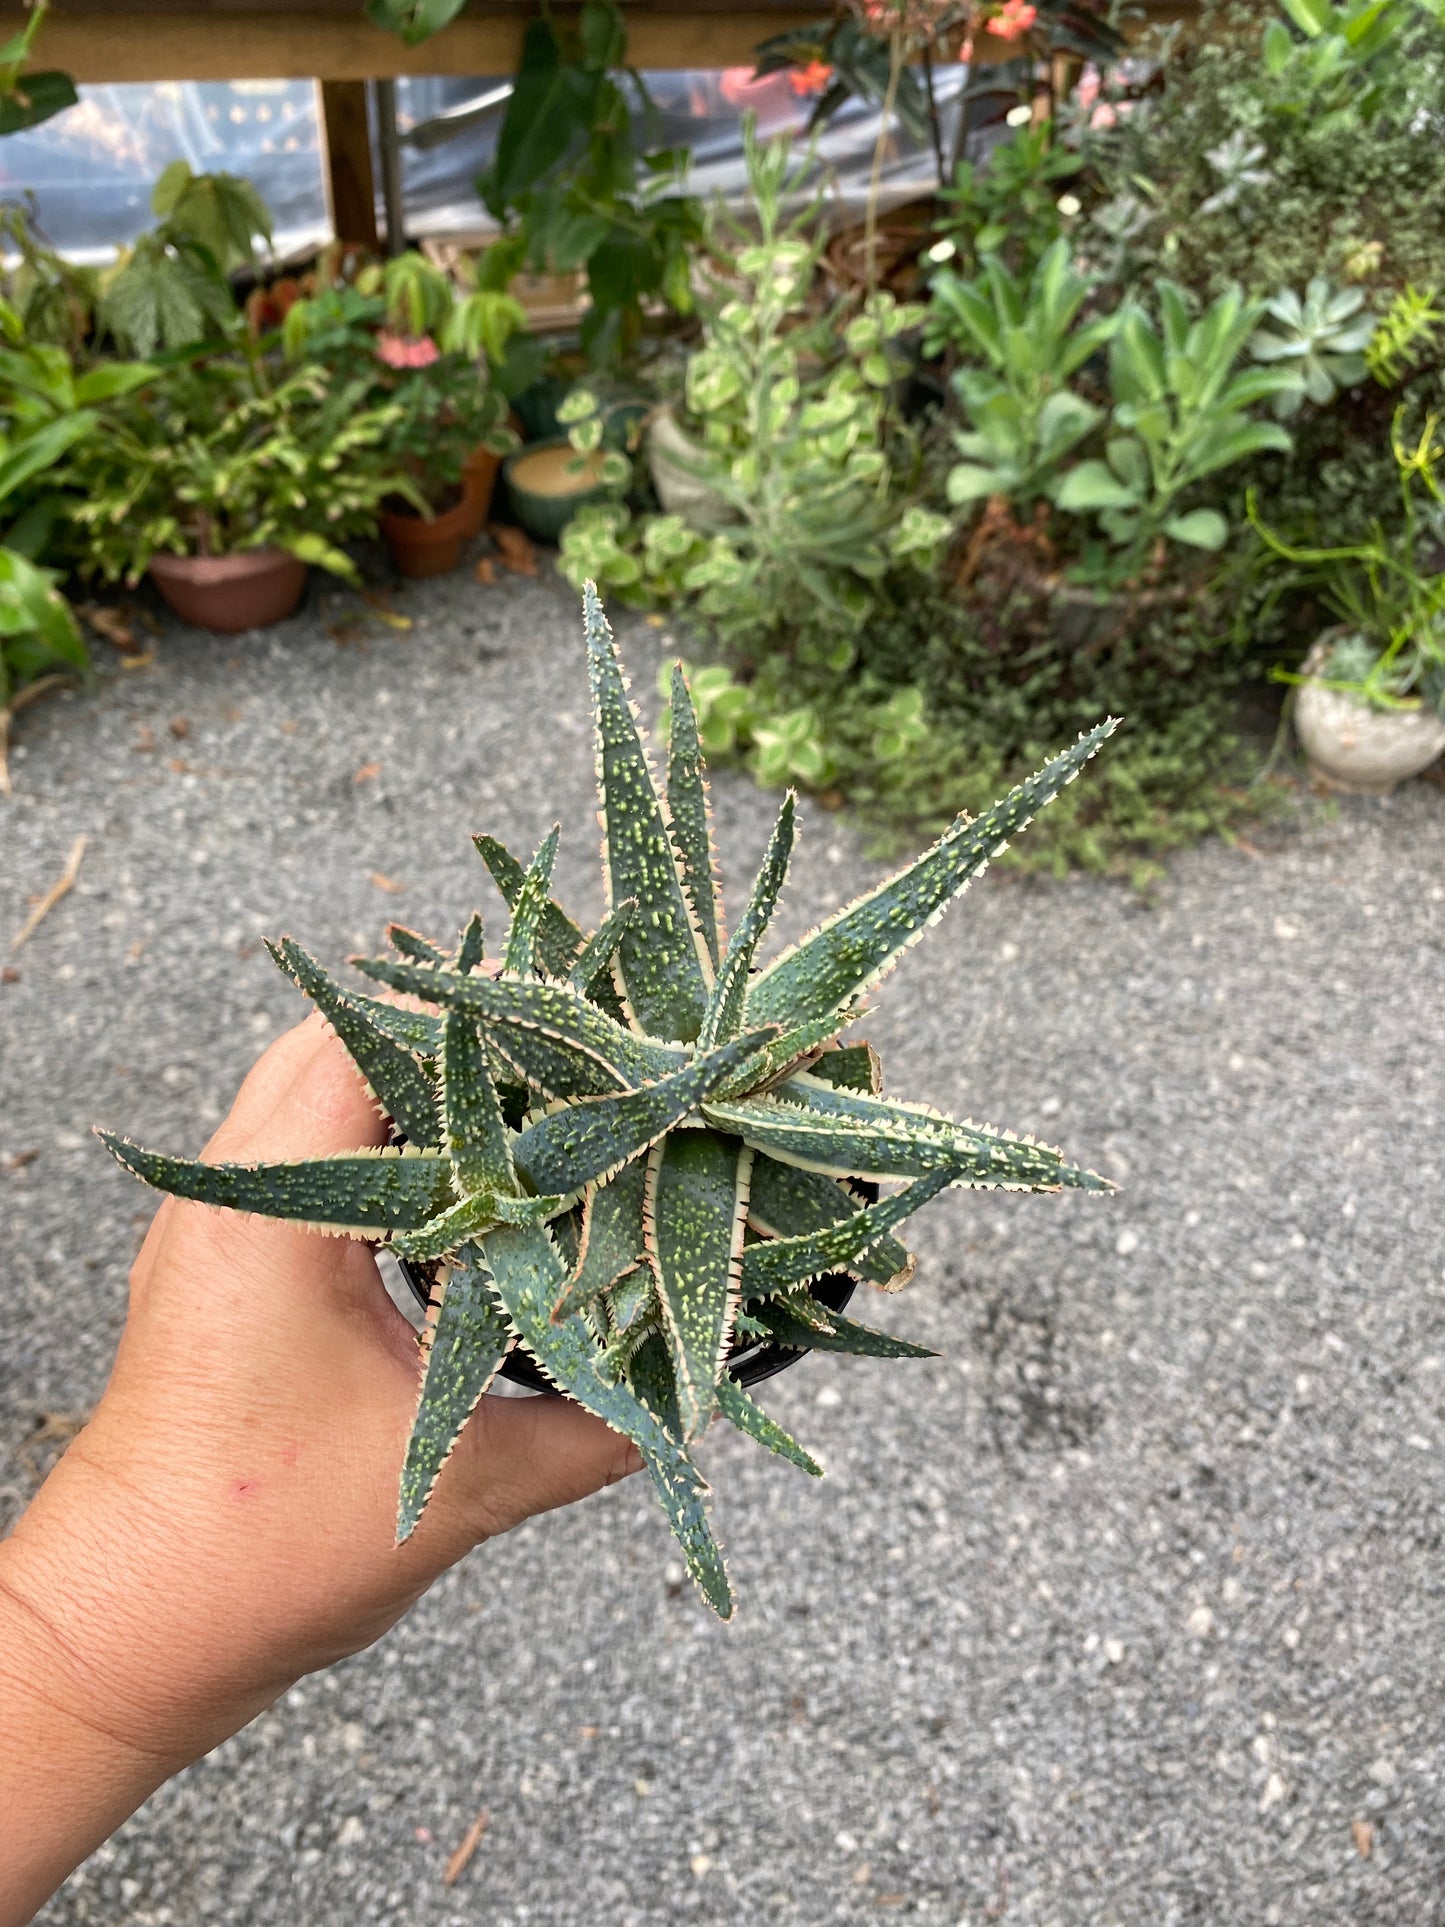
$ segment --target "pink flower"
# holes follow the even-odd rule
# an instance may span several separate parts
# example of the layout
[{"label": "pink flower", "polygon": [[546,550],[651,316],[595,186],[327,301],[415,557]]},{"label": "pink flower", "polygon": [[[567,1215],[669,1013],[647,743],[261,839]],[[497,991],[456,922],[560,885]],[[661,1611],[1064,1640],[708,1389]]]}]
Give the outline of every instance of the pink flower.
[{"label": "pink flower", "polygon": [[1038,9],[1030,0],[1005,0],[1000,12],[986,22],[986,31],[1004,40],[1017,40],[1028,32],[1037,19]]},{"label": "pink flower", "polygon": [[433,365],[440,357],[440,350],[430,336],[410,338],[383,329],[377,336],[376,351],[378,356],[386,365],[395,369],[418,369]]},{"label": "pink flower", "polygon": [[813,60],[789,71],[788,80],[794,94],[800,98],[823,94],[831,83],[834,71],[831,66],[819,60]]}]

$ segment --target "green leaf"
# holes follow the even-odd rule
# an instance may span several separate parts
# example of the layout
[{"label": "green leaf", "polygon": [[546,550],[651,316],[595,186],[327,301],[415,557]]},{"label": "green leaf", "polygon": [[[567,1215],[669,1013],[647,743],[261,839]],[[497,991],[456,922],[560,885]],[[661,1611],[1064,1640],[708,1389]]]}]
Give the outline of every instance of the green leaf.
[{"label": "green leaf", "polygon": [[546,1230],[503,1230],[489,1234],[484,1245],[497,1297],[524,1343],[558,1388],[638,1445],[696,1584],[719,1618],[731,1618],[733,1603],[721,1554],[709,1529],[704,1502],[707,1488],[678,1441],[669,1434],[652,1411],[623,1386],[605,1381],[597,1369],[598,1350],[587,1323],[579,1313],[552,1325],[550,1315],[566,1281],[561,1262]]},{"label": "green leaf", "polygon": [[[750,1190],[749,1223],[768,1237],[784,1239],[804,1235],[860,1212],[866,1202],[829,1175],[778,1162],[762,1152],[754,1160]],[[902,1289],[912,1278],[915,1260],[905,1247],[895,1239],[884,1235],[860,1254],[849,1268],[876,1288],[891,1292]]]},{"label": "green leaf", "polygon": [[[704,1115],[719,1129],[735,1133],[770,1157],[835,1176],[918,1177],[947,1166],[953,1183],[972,1188],[1110,1190],[1108,1182],[1065,1163],[1060,1152],[1034,1142],[955,1121],[925,1109],[838,1091],[815,1080],[795,1078],[777,1095],[736,1101],[704,1103]],[[801,1096],[806,1086],[807,1105],[784,1100]]]},{"label": "green leaf", "polygon": [[[584,948],[583,933],[554,900],[546,904],[539,923],[535,955],[545,977],[566,980]],[[493,836],[479,835],[473,840],[508,906],[514,911],[525,875],[523,867]],[[601,978],[592,992],[592,999],[620,1022],[625,1018],[624,1009],[608,976]]]},{"label": "green leaf", "polygon": [[147,1184],[175,1196],[277,1219],[303,1223],[312,1229],[348,1236],[371,1237],[420,1226],[451,1201],[448,1164],[439,1152],[378,1150],[352,1152],[315,1160],[250,1165],[205,1163],[156,1154],[108,1132],[97,1133],[114,1158]]},{"label": "green leaf", "polygon": [[670,1074],[682,1061],[680,1054],[637,1037],[567,986],[468,975],[387,959],[358,959],[356,967],[374,979],[425,1000],[470,1013],[485,1025],[490,1037],[527,1080],[552,1096],[575,1097],[632,1089]]},{"label": "green leaf", "polygon": [[[481,964],[484,958],[484,928],[480,913],[474,913],[469,920],[461,936],[457,957],[456,967],[463,975],[473,971]],[[444,964],[445,959],[440,952],[433,952],[432,957],[423,960]]]},{"label": "green leaf", "polygon": [[554,1321],[584,1308],[601,1293],[612,1288],[622,1276],[644,1261],[645,1241],[643,1223],[647,1163],[641,1157],[623,1167],[606,1182],[589,1185],[584,1203],[582,1239],[578,1262],[552,1315]]},{"label": "green leaf", "polygon": [[0,138],[36,127],[78,103],[78,95],[71,77],[54,69],[25,73],[8,93],[0,94]]},{"label": "green leaf", "polygon": [[498,139],[493,163],[479,184],[488,210],[502,221],[520,198],[539,185],[560,164],[574,143],[586,138],[604,74],[565,60],[550,22],[536,18],[527,25],[521,58]]},{"label": "green leaf", "polygon": [[445,952],[418,933],[404,926],[393,923],[387,927],[387,937],[399,954],[413,961],[435,965],[445,965],[448,961]]},{"label": "green leaf", "polygon": [[901,955],[1049,800],[1070,783],[1117,725],[1112,718],[1087,733],[973,822],[961,816],[937,843],[909,867],[838,912],[804,940],[781,954],[754,982],[747,996],[747,1021],[793,1025],[836,1010],[877,983]]},{"label": "green leaf", "polygon": [[664,1325],[675,1372],[678,1405],[684,1439],[696,1438],[706,1427],[716,1407],[716,1388],[726,1360],[738,1298],[737,1280],[745,1226],[751,1153],[737,1143],[705,1131],[687,1130],[670,1134],[649,1156],[646,1219]]},{"label": "green leaf", "polygon": [[706,1046],[735,1034],[743,1022],[749,975],[756,951],[772,917],[788,871],[795,828],[795,795],[790,791],[785,795],[745,912],[730,943],[704,1014],[699,1041]]},{"label": "green leaf", "polygon": [[562,1106],[527,1127],[513,1148],[516,1165],[539,1191],[573,1194],[588,1184],[606,1179],[686,1117],[759,1046],[756,1032],[717,1049],[656,1082],[622,1094],[588,1098]]},{"label": "green leaf", "polygon": [[816,1330],[777,1304],[766,1304],[755,1314],[779,1342],[799,1350],[821,1350],[892,1359],[937,1357],[932,1350],[875,1330],[831,1312],[827,1314],[832,1330],[825,1332]]},{"label": "green leaf", "polygon": [[749,1398],[727,1374],[723,1374],[716,1388],[718,1405],[724,1416],[740,1430],[773,1452],[815,1477],[823,1477],[824,1469],[790,1435]]},{"label": "green leaf", "polygon": [[587,942],[567,978],[569,986],[583,995],[595,998],[595,992],[600,980],[606,975],[610,977],[610,967],[623,934],[638,910],[636,900],[628,898],[618,904]]},{"label": "green leaf", "polygon": [[442,1094],[446,1148],[452,1163],[454,1187],[463,1200],[479,1194],[507,1194],[516,1192],[511,1139],[505,1125],[475,1019],[454,1008],[445,1016],[438,1065]]},{"label": "green leaf", "polygon": [[365,17],[373,26],[398,34],[407,46],[416,46],[443,29],[461,12],[466,0],[366,0]]},{"label": "green leaf", "polygon": [[462,1246],[499,1225],[526,1226],[542,1224],[564,1213],[568,1201],[560,1196],[528,1197],[478,1192],[445,1209],[418,1229],[394,1234],[390,1245],[397,1255],[422,1264],[455,1255]]},{"label": "green leaf", "polygon": [[628,998],[641,1026],[652,1035],[690,1041],[698,1036],[706,994],[699,940],[694,930],[633,707],[630,702],[613,640],[594,585],[584,591],[588,653],[596,730],[598,776],[609,901],[636,898],[640,910],[619,946],[619,963]]},{"label": "green leaf", "polygon": [[1052,494],[1056,506],[1068,513],[1083,513],[1106,508],[1129,508],[1138,505],[1138,492],[1118,479],[1103,460],[1091,459],[1080,462],[1067,471]]},{"label": "green leaf", "polygon": [[1163,524],[1164,534],[1181,543],[1207,551],[1216,551],[1224,546],[1229,534],[1228,523],[1216,510],[1198,509],[1183,515],[1174,517]]},{"label": "green leaf", "polygon": [[740,1286],[742,1297],[748,1301],[775,1296],[833,1269],[847,1269],[882,1236],[892,1230],[953,1181],[949,1166],[942,1165],[900,1191],[843,1220],[799,1237],[749,1244],[743,1255]]},{"label": "green leaf", "polygon": [[672,837],[685,892],[714,969],[718,966],[720,909],[718,874],[704,764],[693,703],[681,663],[672,669],[667,795]]},{"label": "green leaf", "polygon": [[756,1051],[736,1072],[717,1087],[716,1095],[719,1100],[743,1096],[771,1083],[790,1070],[797,1071],[825,1044],[832,1041],[841,1025],[853,1017],[851,1011],[841,1017],[832,1013],[782,1033]]},{"label": "green leaf", "polygon": [[854,1045],[842,1046],[824,1052],[811,1067],[813,1076],[837,1088],[854,1090],[864,1094],[877,1095],[881,1092],[881,1065],[877,1052],[866,1041]]},{"label": "green leaf", "polygon": [[399,1044],[378,1025],[364,1005],[370,1000],[353,1000],[300,945],[285,937],[265,946],[276,964],[326,1016],[378,1101],[412,1145],[433,1148],[441,1143],[440,1121],[433,1089],[412,1051]]},{"label": "green leaf", "polygon": [[560,824],[556,824],[544,839],[523,879],[513,906],[513,915],[503,959],[503,968],[509,975],[525,978],[533,974],[538,929],[550,898],[550,883],[560,835]]},{"label": "green leaf", "polygon": [[424,1374],[400,1483],[396,1537],[399,1545],[413,1533],[442,1469],[468,1419],[495,1376],[513,1342],[511,1331],[492,1301],[489,1274],[474,1261],[460,1263],[450,1271],[425,1355]]},{"label": "green leaf", "polygon": [[16,444],[9,445],[0,456],[0,502],[36,476],[53,467],[72,446],[90,433],[99,418],[93,410],[82,410],[48,423]]}]

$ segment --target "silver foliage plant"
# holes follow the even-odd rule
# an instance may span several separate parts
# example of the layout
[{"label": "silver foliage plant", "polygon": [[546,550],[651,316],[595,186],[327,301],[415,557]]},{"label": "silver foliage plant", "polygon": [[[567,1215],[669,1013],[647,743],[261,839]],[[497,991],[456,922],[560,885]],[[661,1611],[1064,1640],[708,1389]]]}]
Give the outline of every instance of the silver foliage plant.
[{"label": "silver foliage plant", "polygon": [[796,802],[786,795],[741,920],[726,938],[705,774],[687,682],[674,671],[666,778],[659,784],[595,587],[584,600],[609,913],[588,937],[550,896],[557,829],[525,868],[490,836],[475,841],[511,912],[500,960],[485,957],[481,917],[473,916],[453,949],[393,927],[394,956],[357,961],[360,972],[424,1009],[345,989],[289,938],[272,945],[272,957],[326,1015],[394,1130],[391,1146],[289,1164],[215,1165],[163,1156],[102,1132],[115,1158],[149,1184],[176,1195],[370,1241],[428,1269],[435,1280],[422,1349],[418,1409],[400,1478],[397,1541],[412,1533],[461,1430],[513,1347],[521,1346],[555,1387],[636,1443],[698,1589],[724,1619],[734,1603],[691,1448],[717,1415],[812,1475],[821,1468],[735,1381],[733,1355],[758,1341],[892,1359],[931,1354],[828,1308],[809,1285],[840,1271],[887,1293],[909,1282],[914,1260],[893,1235],[907,1217],[945,1187],[1106,1190],[1108,1184],[1039,1142],[882,1096],[877,1054],[842,1037],[903,952],[1086,763],[1115,724],[1105,721],[976,820],[960,817],[926,853],[759,968],[757,954],[789,871]]}]

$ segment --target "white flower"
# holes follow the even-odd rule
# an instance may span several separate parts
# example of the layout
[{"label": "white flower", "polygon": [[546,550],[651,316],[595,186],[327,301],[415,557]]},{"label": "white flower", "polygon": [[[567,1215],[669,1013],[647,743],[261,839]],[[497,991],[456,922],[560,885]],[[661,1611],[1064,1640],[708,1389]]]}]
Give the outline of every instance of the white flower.
[{"label": "white flower", "polygon": [[1020,127],[1029,123],[1033,117],[1032,105],[1020,104],[1011,109],[1006,117],[1006,124],[1012,128]]}]

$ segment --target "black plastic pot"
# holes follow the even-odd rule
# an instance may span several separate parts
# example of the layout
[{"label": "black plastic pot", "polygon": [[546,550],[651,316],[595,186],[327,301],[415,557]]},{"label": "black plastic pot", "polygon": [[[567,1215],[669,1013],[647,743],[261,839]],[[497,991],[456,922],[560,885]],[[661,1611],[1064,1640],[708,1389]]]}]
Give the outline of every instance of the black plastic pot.
[{"label": "black plastic pot", "polygon": [[[729,1375],[744,1388],[753,1386],[784,1370],[805,1355],[805,1351],[768,1340],[750,1340],[735,1347],[729,1361]],[[528,1354],[515,1345],[500,1368],[503,1376],[531,1390],[555,1396],[561,1396]],[[848,1274],[830,1273],[813,1282],[810,1294],[827,1309],[840,1312],[849,1304],[857,1284]],[[409,1286],[422,1308],[428,1304],[432,1282],[432,1268],[403,1259],[398,1261]]]}]

